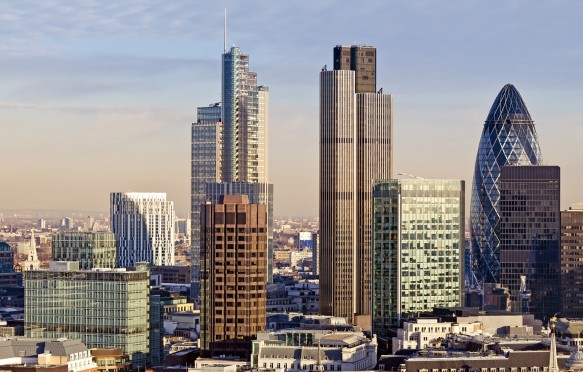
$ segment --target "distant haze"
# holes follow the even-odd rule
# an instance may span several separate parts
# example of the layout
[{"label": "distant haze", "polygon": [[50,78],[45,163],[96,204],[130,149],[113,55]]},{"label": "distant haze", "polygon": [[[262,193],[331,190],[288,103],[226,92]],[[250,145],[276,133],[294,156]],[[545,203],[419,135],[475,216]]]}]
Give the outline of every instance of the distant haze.
[{"label": "distant haze", "polygon": [[258,82],[270,88],[270,180],[275,186],[275,215],[316,216],[318,212],[318,112],[319,72],[324,65],[332,66],[332,48],[338,44],[367,44],[377,47],[377,86],[394,95],[394,170],[427,178],[466,179],[466,203],[469,207],[473,167],[483,123],[496,95],[505,83],[513,83],[521,93],[536,124],[545,163],[562,167],[562,208],[583,199],[580,185],[583,180],[580,146],[583,135],[583,58],[580,19],[583,3],[569,2],[368,1],[361,4],[350,1],[249,1],[236,1],[50,2],[0,2],[0,81],[0,172],[0,209],[59,209],[108,211],[110,191],[166,192],[181,217],[190,211],[190,123],[196,120],[195,108],[220,101],[220,57],[223,50],[223,8],[228,8],[228,45],[234,44],[250,55],[250,69],[258,74]]}]

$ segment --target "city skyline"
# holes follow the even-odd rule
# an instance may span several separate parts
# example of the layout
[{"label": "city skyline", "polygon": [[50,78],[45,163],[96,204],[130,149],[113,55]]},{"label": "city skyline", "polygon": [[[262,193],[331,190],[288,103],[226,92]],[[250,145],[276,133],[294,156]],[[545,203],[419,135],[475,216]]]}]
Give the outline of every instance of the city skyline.
[{"label": "city skyline", "polygon": [[[583,8],[581,4],[468,4],[456,1],[437,6],[426,2],[396,3],[375,2],[356,9],[347,2],[331,2],[282,4],[225,2],[195,6],[186,2],[95,5],[56,3],[1,4],[0,29],[5,36],[0,76],[5,83],[0,92],[0,116],[4,125],[2,150],[4,177],[0,205],[7,209],[66,209],[107,211],[109,194],[113,190],[160,191],[175,201],[179,216],[189,214],[190,124],[196,120],[195,109],[220,98],[220,55],[223,48],[223,8],[228,7],[228,45],[237,45],[254,57],[250,66],[270,88],[270,180],[277,188],[275,215],[316,216],[318,212],[318,72],[329,60],[329,50],[339,44],[364,44],[376,46],[379,60],[377,86],[394,95],[395,171],[414,174],[426,178],[456,178],[471,182],[475,151],[491,99],[506,83],[513,83],[522,94],[535,121],[546,163],[559,165],[562,170],[561,210],[582,199],[576,190],[581,178],[575,154],[577,139],[583,138],[582,110],[576,107],[583,95],[582,53],[576,49],[578,30],[577,16]],[[366,20],[367,27],[347,22],[348,16]],[[54,172],[63,165],[69,172]]]}]

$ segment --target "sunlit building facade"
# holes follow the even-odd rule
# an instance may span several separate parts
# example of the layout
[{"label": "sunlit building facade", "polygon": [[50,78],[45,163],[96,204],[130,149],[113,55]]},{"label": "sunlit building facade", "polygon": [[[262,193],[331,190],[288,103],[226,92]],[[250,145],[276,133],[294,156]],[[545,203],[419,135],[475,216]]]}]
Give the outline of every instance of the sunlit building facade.
[{"label": "sunlit building facade", "polygon": [[110,196],[110,218],[112,231],[116,237],[117,257],[118,267],[133,267],[142,262],[146,262],[156,266],[163,266],[174,265],[175,223],[175,215],[173,202],[166,200],[166,193],[112,192]]},{"label": "sunlit building facade", "polygon": [[319,253],[321,297],[320,306],[322,314],[347,318],[351,323],[360,319],[370,319],[372,286],[371,203],[372,180],[377,179],[390,179],[392,175],[392,96],[376,91],[376,48],[367,46],[337,46],[334,50],[334,70],[329,71],[323,70],[320,74],[320,193],[319,198],[320,236]]},{"label": "sunlit building facade", "polygon": [[224,195],[218,203],[207,202],[201,211],[201,332],[200,345],[203,356],[208,357],[224,355],[244,357],[248,358],[251,352],[251,340],[256,338],[258,332],[266,330],[267,244],[267,216],[266,205],[249,203],[249,198],[245,195]]},{"label": "sunlit building facade", "polygon": [[134,368],[145,367],[149,350],[150,277],[147,266],[142,266],[135,271],[127,271],[123,269],[109,269],[79,270],[75,262],[52,262],[50,270],[33,270],[25,272],[25,337],[60,339],[58,338],[79,339],[90,348],[119,348],[129,355]]},{"label": "sunlit building facade", "polygon": [[464,241],[465,199],[465,182],[460,180],[395,179],[387,181],[377,181],[373,187],[373,250],[374,254],[373,269],[373,332],[381,337],[387,337],[390,327],[398,326],[401,320],[412,314],[430,311],[435,307],[451,307],[460,305],[462,297]]},{"label": "sunlit building facade", "polygon": [[68,231],[56,233],[52,235],[52,257],[53,261],[78,261],[80,269],[105,268],[112,268],[116,267],[116,242],[115,235],[110,232],[80,232]]},{"label": "sunlit building facade", "polygon": [[471,228],[472,262],[473,272],[478,280],[487,283],[500,283],[500,213],[499,209],[500,193],[499,180],[502,166],[511,165],[538,165],[543,163],[534,123],[520,94],[513,85],[509,84],[504,86],[496,98],[486,119],[483,130],[476,159],[472,188],[471,207]]}]

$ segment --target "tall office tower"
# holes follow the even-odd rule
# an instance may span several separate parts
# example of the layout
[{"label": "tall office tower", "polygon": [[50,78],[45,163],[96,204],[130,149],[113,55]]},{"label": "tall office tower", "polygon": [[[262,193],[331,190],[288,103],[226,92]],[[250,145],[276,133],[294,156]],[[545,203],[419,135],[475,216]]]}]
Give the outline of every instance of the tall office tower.
[{"label": "tall office tower", "polygon": [[337,46],[334,50],[334,56],[342,59],[334,61],[335,71],[323,70],[320,75],[320,255],[320,307],[322,314],[345,317],[351,322],[355,322],[362,317],[370,319],[371,307],[372,250],[371,245],[371,192],[373,179],[390,179],[392,175],[392,95],[376,93],[376,51],[374,47],[360,46]]},{"label": "tall office tower", "polygon": [[49,270],[35,270],[25,272],[25,337],[57,339],[61,338],[78,339],[85,343],[88,348],[119,348],[129,355],[133,368],[145,367],[149,348],[149,305],[150,279],[147,267],[142,266],[133,271],[119,269],[79,270],[76,262],[52,262]]},{"label": "tall office tower", "polygon": [[[196,265],[200,243],[199,208],[208,197],[215,204],[221,195],[228,194],[247,194],[252,204],[265,203],[270,217],[268,249],[269,254],[268,265],[268,281],[272,280],[273,210],[273,185],[268,183],[268,105],[269,99],[268,86],[257,86],[257,74],[249,71],[249,56],[233,46],[228,52],[226,49],[222,57],[222,103],[213,105],[208,108],[199,108],[198,115],[199,125],[193,125],[192,180],[192,211],[193,227],[192,231],[193,263],[193,297],[197,297],[197,276],[199,271]],[[222,190],[222,194],[204,193],[204,184],[213,184],[208,190]],[[207,143],[207,149],[195,150],[199,142]],[[204,131],[204,134],[195,135],[195,130]],[[244,184],[254,184],[257,186],[244,186]]]},{"label": "tall office tower", "polygon": [[37,223],[37,228],[42,230],[46,228],[46,220],[42,219],[39,219]]},{"label": "tall office tower", "polygon": [[207,198],[205,191],[205,184],[211,182],[219,182],[221,178],[222,140],[222,134],[223,128],[221,120],[221,106],[219,102],[205,107],[198,107],[197,112],[197,122],[192,124],[191,180],[191,259],[192,273],[191,294],[192,298],[198,299],[200,295],[200,210]]},{"label": "tall office tower", "polygon": [[561,304],[562,306],[561,315],[568,318],[583,318],[583,299],[580,294],[583,283],[583,204],[575,204],[565,211],[561,211]]},{"label": "tall office tower", "polygon": [[[543,320],[560,311],[560,168],[556,166],[505,166],[501,168],[499,188],[500,192],[499,210],[500,220],[500,283],[509,289],[511,297],[511,309],[534,314],[536,318]],[[525,291],[531,291],[530,302],[527,298],[521,304],[521,276],[524,276]]]},{"label": "tall office tower", "polygon": [[500,194],[499,187],[500,167],[507,165],[537,165],[543,163],[534,123],[520,94],[513,85],[509,84],[504,86],[496,98],[486,119],[483,130],[476,159],[472,188],[471,211],[471,223],[473,271],[478,281],[489,283],[500,283],[500,223],[499,206]]},{"label": "tall office tower", "polygon": [[116,265],[116,238],[114,234],[110,232],[60,232],[52,235],[52,261],[78,261],[81,269],[104,268],[114,268]]},{"label": "tall office tower", "polygon": [[452,180],[395,179],[375,182],[373,189],[373,249],[374,253],[373,282],[373,332],[381,337],[388,337],[390,328],[399,325],[401,320],[411,315],[432,310],[435,307],[461,306],[463,283],[463,272],[465,204],[465,181]]},{"label": "tall office tower", "polygon": [[146,262],[158,266],[165,266],[174,265],[174,227],[175,215],[173,201],[166,201],[166,193],[161,193],[112,192],[110,196],[110,215],[112,232],[116,235],[117,257],[117,267],[132,267],[141,262]]},{"label": "tall office tower", "polygon": [[268,86],[257,86],[257,74],[249,71],[249,56],[241,52],[239,48],[233,47],[223,54],[222,73],[222,98],[223,112],[222,116],[224,126],[222,182],[247,182],[251,183],[268,182]]},{"label": "tall office tower", "polygon": [[[210,186],[211,192],[206,191],[212,202],[216,203],[218,195],[215,191],[220,190],[224,195],[247,194],[251,204],[266,204],[268,216],[267,277],[268,281],[272,282],[273,234],[273,185],[268,183],[268,127],[269,97],[268,86],[257,86],[257,73],[249,71],[249,55],[242,53],[239,48],[233,47],[228,51],[224,51],[222,63],[222,99],[223,109],[222,178],[216,182],[223,184]],[[244,184],[254,184],[248,186]]]},{"label": "tall office tower", "polygon": [[247,195],[250,204],[261,204],[266,205],[267,215],[267,278],[268,282],[272,282],[273,278],[273,231],[274,225],[273,202],[273,184],[265,183],[251,183],[229,182],[221,183],[206,183],[205,190],[207,200],[214,204],[219,203],[223,195]]},{"label": "tall office tower", "polygon": [[258,332],[266,330],[266,286],[267,276],[266,269],[267,247],[267,213],[265,204],[250,204],[247,195],[225,195],[218,204],[206,203],[201,210],[201,340],[200,345],[203,356],[235,355],[249,358],[250,352],[251,340],[255,338]]}]

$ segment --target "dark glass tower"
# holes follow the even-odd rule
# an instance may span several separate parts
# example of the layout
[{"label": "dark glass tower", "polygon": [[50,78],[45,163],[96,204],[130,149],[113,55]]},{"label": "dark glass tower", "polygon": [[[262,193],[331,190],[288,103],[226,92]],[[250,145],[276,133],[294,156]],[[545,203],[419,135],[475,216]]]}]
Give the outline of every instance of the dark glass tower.
[{"label": "dark glass tower", "polygon": [[474,177],[472,187],[471,212],[472,269],[478,280],[482,280],[488,283],[500,283],[500,219],[499,206],[500,194],[499,179],[502,166],[511,165],[538,165],[542,163],[542,158],[534,123],[520,94],[512,84],[506,84],[496,98],[492,106],[485,122],[476,159]]}]

